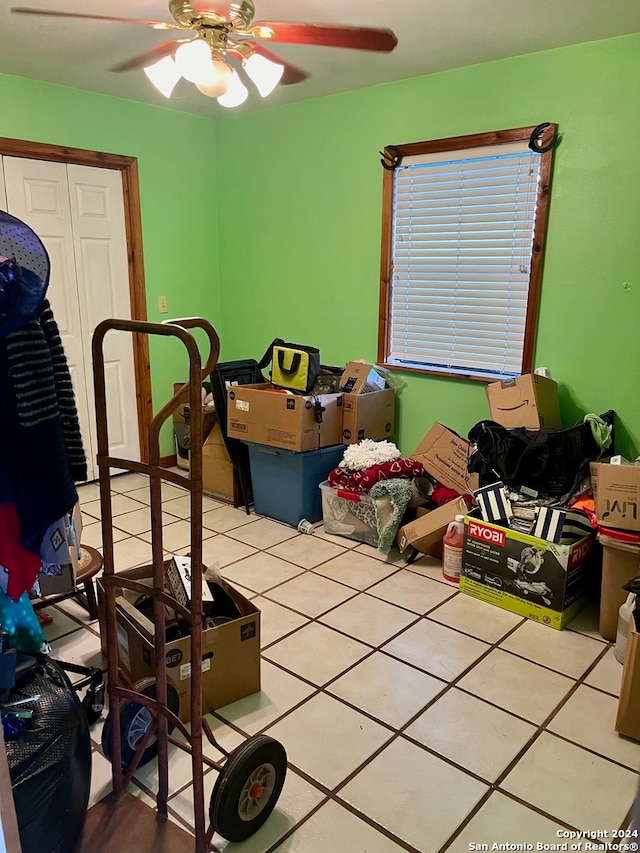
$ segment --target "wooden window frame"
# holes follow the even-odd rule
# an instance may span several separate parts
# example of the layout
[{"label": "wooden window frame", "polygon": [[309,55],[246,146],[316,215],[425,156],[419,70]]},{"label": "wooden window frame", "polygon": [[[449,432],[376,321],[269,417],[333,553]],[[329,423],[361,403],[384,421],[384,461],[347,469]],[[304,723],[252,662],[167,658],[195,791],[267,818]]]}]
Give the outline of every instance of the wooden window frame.
[{"label": "wooden window frame", "polygon": [[[399,365],[395,362],[389,363],[387,359],[390,348],[390,326],[392,291],[392,257],[394,170],[387,167],[384,172],[383,181],[381,259],[377,362],[392,370],[457,378],[464,378],[487,383],[487,377],[446,370],[435,370],[424,367]],[[531,263],[521,373],[528,373],[532,370],[539,306],[542,272],[543,253],[546,235],[553,152],[552,145],[547,152],[540,153],[541,161],[536,207],[535,224],[532,245]],[[385,147],[383,154],[384,162],[392,163],[399,158],[447,152],[463,151],[467,149],[529,141],[539,126],[524,127]],[[539,144],[544,148],[556,135],[556,125],[548,123],[539,139]]]}]

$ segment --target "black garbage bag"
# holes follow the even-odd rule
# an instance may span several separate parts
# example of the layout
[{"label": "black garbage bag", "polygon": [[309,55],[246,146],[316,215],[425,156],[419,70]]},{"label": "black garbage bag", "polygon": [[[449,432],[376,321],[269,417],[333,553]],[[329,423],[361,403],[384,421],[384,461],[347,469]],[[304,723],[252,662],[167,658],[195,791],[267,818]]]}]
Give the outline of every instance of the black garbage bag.
[{"label": "black garbage bag", "polygon": [[[476,448],[469,454],[468,471],[479,475],[481,487],[500,480],[514,489],[525,487],[534,490],[541,495],[556,497],[568,494],[582,480],[589,476],[589,462],[598,460],[603,454],[603,449],[596,440],[590,422],[582,422],[570,428],[552,431],[533,431],[522,428],[509,429],[493,421],[488,420],[477,423],[468,433],[469,442]],[[613,438],[614,412],[610,410],[599,417],[611,428],[611,442],[606,450],[607,455],[613,453]]]},{"label": "black garbage bag", "polygon": [[13,702],[36,695],[41,697],[36,703],[24,706],[35,710],[32,722],[16,736],[6,740],[6,750],[23,853],[69,853],[74,849],[82,831],[88,804],[91,780],[91,745],[87,716],[74,689],[65,673],[55,661],[43,656],[34,674],[13,690],[9,701]]}]

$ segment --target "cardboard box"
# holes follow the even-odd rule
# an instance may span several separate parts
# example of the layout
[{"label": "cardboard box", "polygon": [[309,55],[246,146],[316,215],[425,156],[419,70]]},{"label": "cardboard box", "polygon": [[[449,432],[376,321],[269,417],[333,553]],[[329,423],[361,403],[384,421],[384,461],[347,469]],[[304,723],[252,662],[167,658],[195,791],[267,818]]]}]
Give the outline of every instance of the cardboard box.
[{"label": "cardboard box", "polygon": [[376,370],[375,366],[369,363],[361,362],[348,362],[340,380],[340,389],[346,393],[359,395],[385,389],[386,385],[384,377]]},{"label": "cardboard box", "polygon": [[[176,452],[176,463],[178,467],[189,470],[189,450],[190,408],[189,404],[185,403],[174,411],[172,418],[173,422],[174,440]],[[212,406],[203,407],[203,441],[207,437],[217,421],[217,415]],[[182,387],[184,383],[173,383],[173,392],[174,396]]]},{"label": "cardboard box", "polygon": [[[223,582],[224,587],[243,615],[239,618],[202,631],[202,714],[207,713],[260,690],[260,611],[235,589]],[[116,597],[117,636],[119,663],[133,681],[149,676],[155,676],[154,624],[135,608],[126,595]],[[165,652],[168,679],[177,690],[180,700],[179,718],[185,723],[191,720],[190,688],[191,684],[190,637],[185,637],[166,643]],[[104,589],[98,581],[99,601],[100,634],[105,637]],[[121,573],[143,580],[144,570],[136,569]],[[150,576],[152,567],[147,567]]]},{"label": "cardboard box", "polygon": [[456,515],[468,513],[468,507],[464,499],[460,497],[422,515],[399,529],[397,536],[397,542],[401,553],[410,545],[422,553],[437,557],[442,556],[442,538],[449,523],[454,520]]},{"label": "cardboard box", "polygon": [[564,627],[587,603],[592,579],[595,531],[570,545],[560,545],[469,516],[465,517],[465,528],[460,589],[464,593],[556,629]]},{"label": "cardboard box", "polygon": [[364,394],[344,393],[343,398],[343,419],[342,442],[346,445],[356,443],[366,438],[376,441],[389,439],[393,436],[395,425],[395,390],[390,388]]},{"label": "cardboard box", "polygon": [[597,538],[603,548],[599,624],[599,631],[603,638],[610,641],[615,641],[616,637],[619,609],[626,599],[628,593],[621,588],[630,580],[640,575],[640,544],[627,543],[606,535],[602,528]]},{"label": "cardboard box", "polygon": [[221,499],[227,502],[235,503],[237,487],[235,471],[225,444],[219,424],[217,422],[208,434],[202,449],[202,467],[203,491],[207,494]]},{"label": "cardboard box", "polygon": [[640,464],[624,465],[615,465],[593,462],[590,466],[592,484],[595,502],[595,512],[601,526],[631,531],[640,531]]},{"label": "cardboard box", "polygon": [[632,614],[629,623],[629,627],[617,714],[615,725],[615,730],[624,736],[640,740],[640,637]]},{"label": "cardboard box", "polygon": [[469,493],[479,488],[479,479],[477,474],[468,474],[467,469],[467,462],[469,450],[469,442],[454,433],[441,424],[435,423],[410,457],[421,462],[427,472],[440,483],[462,494]]},{"label": "cardboard box", "polygon": [[[342,439],[342,394],[335,394],[319,396],[302,396],[275,390],[270,383],[253,385],[232,386],[227,389],[228,411],[228,436],[249,442],[301,452],[340,444]],[[323,407],[321,424],[316,422],[316,403]]]},{"label": "cardboard box", "polygon": [[492,419],[508,428],[523,427],[533,430],[546,429],[558,429],[562,427],[560,414],[557,383],[551,379],[537,374],[528,374],[488,384],[486,392]]}]

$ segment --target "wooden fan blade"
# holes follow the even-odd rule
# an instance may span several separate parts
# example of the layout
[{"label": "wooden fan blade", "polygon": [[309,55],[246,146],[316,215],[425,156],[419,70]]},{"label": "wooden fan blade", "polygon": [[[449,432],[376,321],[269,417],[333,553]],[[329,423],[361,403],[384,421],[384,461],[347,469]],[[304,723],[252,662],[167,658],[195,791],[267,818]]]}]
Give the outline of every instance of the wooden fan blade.
[{"label": "wooden fan blade", "polygon": [[301,82],[310,76],[307,72],[291,64],[259,43],[252,43],[252,47],[254,52],[273,62],[284,66],[284,70],[283,75],[280,81],[280,85],[291,85]]},{"label": "wooden fan blade", "polygon": [[161,44],[113,67],[110,70],[114,72],[122,72],[152,65],[167,56],[171,56],[180,44],[191,39],[175,39]]},{"label": "wooden fan blade", "polygon": [[[252,26],[250,32],[253,36],[275,42],[340,47],[372,51],[389,52],[393,50],[397,44],[397,39],[394,33],[388,29],[298,23],[284,22],[259,22]],[[263,29],[274,31],[272,36],[259,32]]]},{"label": "wooden fan blade", "polygon": [[97,20],[111,22],[142,24],[150,26],[158,29],[180,29],[177,25],[165,22],[141,19],[116,17],[99,15],[47,10],[24,7],[12,7],[11,12],[19,14],[47,16],[51,17],[70,18],[89,20]]}]

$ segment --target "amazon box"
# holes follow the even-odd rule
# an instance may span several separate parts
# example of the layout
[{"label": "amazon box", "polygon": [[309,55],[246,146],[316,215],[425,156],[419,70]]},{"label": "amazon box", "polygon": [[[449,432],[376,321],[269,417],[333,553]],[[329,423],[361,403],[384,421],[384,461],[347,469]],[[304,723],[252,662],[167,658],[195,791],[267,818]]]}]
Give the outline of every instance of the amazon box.
[{"label": "amazon box", "polygon": [[247,442],[271,446],[298,452],[309,451],[342,443],[342,394],[314,395],[303,396],[289,393],[276,389],[269,383],[231,386],[227,389],[228,411],[228,436]]},{"label": "amazon box", "polygon": [[536,374],[527,374],[489,384],[486,388],[486,392],[492,419],[507,428],[523,427],[532,430],[553,430],[562,428],[560,414],[557,383],[547,377]]},{"label": "amazon box", "polygon": [[469,452],[469,442],[459,436],[441,424],[435,423],[411,455],[411,458],[421,462],[427,473],[438,482],[462,494],[473,492],[479,488],[479,479],[477,474],[468,474],[467,463]]},{"label": "amazon box", "polygon": [[344,393],[343,398],[343,421],[342,442],[347,445],[356,443],[366,438],[376,441],[387,440],[393,436],[395,420],[395,391],[391,388],[362,394]]}]

